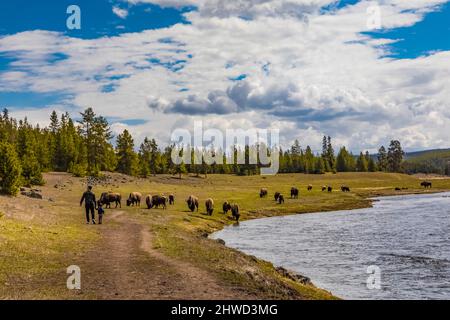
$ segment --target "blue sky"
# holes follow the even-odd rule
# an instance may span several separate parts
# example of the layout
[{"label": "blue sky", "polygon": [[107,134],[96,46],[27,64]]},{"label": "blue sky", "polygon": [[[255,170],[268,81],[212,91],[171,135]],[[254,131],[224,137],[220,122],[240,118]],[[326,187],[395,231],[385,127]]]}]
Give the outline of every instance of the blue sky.
[{"label": "blue sky", "polygon": [[[196,118],[222,126],[228,123],[236,123],[245,128],[281,126],[286,144],[297,137],[320,149],[320,137],[324,134],[335,136],[338,143],[347,145],[354,150],[365,148],[372,150],[389,139],[402,137],[408,150],[450,146],[445,130],[450,124],[450,116],[444,107],[450,103],[448,83],[450,40],[450,2],[443,0],[419,0],[415,1],[387,0],[379,2],[381,29],[371,30],[366,27],[367,9],[378,2],[361,0],[297,0],[293,1],[253,0],[242,2],[211,0],[98,0],[94,1],[46,0],[37,1],[17,0],[0,2],[0,105],[10,108],[17,116],[26,116],[39,123],[48,121],[45,113],[54,108],[59,112],[69,111],[75,115],[89,105],[106,115],[117,132],[127,127],[141,140],[146,134],[167,140],[169,130],[181,125],[189,126]],[[66,8],[74,3],[81,8],[81,30],[68,30],[66,26]]]},{"label": "blue sky", "polygon": [[[1,23],[0,30],[1,34],[11,34],[36,29],[63,32],[70,36],[88,39],[116,35],[129,32],[139,32],[148,29],[155,29],[169,27],[178,23],[187,23],[181,14],[194,9],[190,7],[177,9],[173,8],[164,8],[151,4],[142,4],[131,6],[122,1],[102,0],[80,0],[76,1],[70,0],[43,0],[37,1],[21,0],[3,1],[0,5],[0,19]],[[65,12],[70,5],[78,5],[82,10],[82,30],[67,30],[66,25],[67,16]],[[122,19],[112,12],[112,6],[129,10],[127,19]]]}]

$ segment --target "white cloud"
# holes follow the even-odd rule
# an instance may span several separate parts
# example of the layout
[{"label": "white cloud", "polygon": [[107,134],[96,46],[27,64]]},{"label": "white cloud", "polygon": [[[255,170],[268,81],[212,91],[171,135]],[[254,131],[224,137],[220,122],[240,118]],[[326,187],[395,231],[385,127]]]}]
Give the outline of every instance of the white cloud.
[{"label": "white cloud", "polygon": [[113,13],[118,16],[118,17],[122,19],[126,19],[127,18],[129,13],[128,10],[117,7],[114,6],[112,9]]},{"label": "white cloud", "polygon": [[[415,59],[398,60],[383,58],[385,46],[394,40],[373,40],[360,33],[367,30],[367,8],[372,2],[366,1],[324,14],[318,14],[318,7],[336,2],[331,0],[258,0],[236,1],[189,1],[152,0],[131,2],[147,2],[167,6],[197,5],[199,9],[185,15],[191,24],[91,40],[74,39],[58,33],[42,31],[31,31],[0,38],[0,53],[12,54],[16,60],[8,71],[0,74],[0,90],[70,93],[74,98],[68,103],[78,110],[92,105],[98,112],[109,117],[147,120],[146,124],[130,126],[123,123],[113,125],[116,131],[126,127],[140,138],[150,135],[167,142],[171,128],[182,125],[187,127],[196,119],[202,119],[211,125],[261,128],[279,126],[285,144],[298,137],[318,150],[322,134],[332,135],[338,144],[345,144],[355,150],[372,149],[392,138],[400,138],[408,148],[448,147],[448,128],[450,124],[450,112],[446,107],[450,102],[450,71],[448,67],[450,52],[442,52]],[[430,0],[399,1],[381,1],[382,27],[410,26],[422,20],[426,13],[446,1]],[[66,58],[55,61],[49,57],[60,53]],[[230,80],[244,74],[246,79],[238,82]]]}]

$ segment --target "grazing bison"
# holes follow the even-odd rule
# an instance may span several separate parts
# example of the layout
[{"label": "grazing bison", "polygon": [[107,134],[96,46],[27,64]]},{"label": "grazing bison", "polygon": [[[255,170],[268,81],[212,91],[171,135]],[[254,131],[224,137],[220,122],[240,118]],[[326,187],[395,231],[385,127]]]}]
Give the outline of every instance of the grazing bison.
[{"label": "grazing bison", "polygon": [[330,186],[329,185],[327,189],[328,191],[329,192],[331,193],[333,190],[334,189]]},{"label": "grazing bison", "polygon": [[238,222],[240,218],[239,206],[236,204],[234,204],[229,206],[232,214],[232,217]]},{"label": "grazing bison", "polygon": [[341,187],[342,192],[350,192],[351,191],[349,187],[344,185],[342,186]]},{"label": "grazing bison", "polygon": [[327,186],[322,186],[322,192],[326,191],[327,190]]},{"label": "grazing bison", "polygon": [[231,210],[231,206],[229,202],[228,203],[227,201],[223,203],[223,213],[226,214]]},{"label": "grazing bison", "polygon": [[400,191],[403,190],[399,187],[396,187],[395,190],[396,191]]},{"label": "grazing bison", "polygon": [[152,207],[157,208],[161,207],[160,206],[164,209],[168,208],[167,207],[167,204],[168,198],[164,196],[161,196],[157,195],[152,197]]},{"label": "grazing bison", "polygon": [[152,209],[153,207],[153,203],[152,199],[153,199],[152,195],[147,195],[146,198],[146,202],[145,200],[148,209]]},{"label": "grazing bison", "polygon": [[285,201],[284,197],[281,193],[278,198],[278,202],[279,204],[283,204]]},{"label": "grazing bison", "polygon": [[432,183],[428,181],[423,181],[422,183],[421,181],[421,186],[425,188],[432,188]]},{"label": "grazing bison", "polygon": [[307,189],[308,191],[312,191],[313,187],[312,185],[308,185]]},{"label": "grazing bison", "polygon": [[99,200],[102,205],[105,205],[106,208],[111,208],[111,203],[115,203],[115,207],[116,209],[119,205],[121,208],[121,195],[117,193],[103,193],[101,196],[100,200]]},{"label": "grazing bison", "polygon": [[170,194],[169,197],[169,203],[170,205],[174,205],[175,203],[175,198],[173,194]]},{"label": "grazing bison", "polygon": [[205,205],[207,214],[211,216],[213,214],[214,208],[214,203],[213,199],[210,198],[206,200]]},{"label": "grazing bison", "polygon": [[268,190],[266,188],[262,188],[260,191],[260,198],[267,197],[268,193]]},{"label": "grazing bison", "polygon": [[292,187],[291,190],[291,198],[298,198],[299,196],[299,192],[298,188],[294,187]]},{"label": "grazing bison", "polygon": [[142,198],[142,194],[138,192],[131,192],[127,201],[127,206],[138,206],[140,207],[141,202]]},{"label": "grazing bison", "polygon": [[189,208],[193,213],[197,208],[197,212],[199,207],[199,202],[198,198],[192,195],[187,199],[186,203],[187,202]]},{"label": "grazing bison", "polygon": [[276,192],[274,195],[275,202],[276,201],[278,201],[279,197],[281,194],[280,192]]}]

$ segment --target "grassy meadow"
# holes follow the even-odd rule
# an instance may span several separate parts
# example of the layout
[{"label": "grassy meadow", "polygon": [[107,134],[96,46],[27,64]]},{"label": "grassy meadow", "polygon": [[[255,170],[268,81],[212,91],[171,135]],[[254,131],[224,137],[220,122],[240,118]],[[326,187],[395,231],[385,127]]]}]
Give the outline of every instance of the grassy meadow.
[{"label": "grassy meadow", "polygon": [[[44,175],[47,183],[41,190],[45,200],[35,200],[20,196],[16,198],[0,197],[0,298],[12,299],[21,298],[46,299],[98,299],[102,296],[94,290],[78,293],[69,292],[65,287],[65,269],[72,262],[89,258],[92,243],[101,243],[106,231],[121,227],[112,217],[112,213],[120,211],[125,218],[149,232],[152,238],[151,248],[163,257],[192,266],[211,275],[223,290],[231,290],[236,298],[267,299],[334,299],[331,294],[313,286],[299,284],[280,275],[272,264],[246,255],[207,238],[209,234],[235,222],[227,215],[222,214],[222,202],[227,201],[239,204],[241,211],[241,221],[279,215],[361,208],[371,205],[371,197],[397,194],[450,191],[450,179],[433,177],[433,189],[425,190],[420,187],[421,177],[384,173],[347,173],[316,175],[290,174],[283,175],[242,177],[227,175],[210,175],[206,177],[185,176],[181,179],[166,175],[141,179],[112,174],[107,183],[95,185],[94,190],[98,196],[103,192],[110,191],[119,192],[123,195],[122,209],[108,209],[105,218],[106,224],[100,227],[85,226],[83,209],[79,207],[79,201],[87,180],[74,178],[67,174],[52,173]],[[125,207],[127,194],[139,190],[143,195],[174,194],[176,199],[175,204],[166,210],[158,209],[147,210],[143,202],[141,208]],[[192,194],[200,198],[200,211],[192,213],[187,209],[185,200]],[[205,215],[205,199],[212,197],[215,202],[215,210],[212,216]],[[273,198],[274,192],[280,192],[285,196],[286,204],[278,205]],[[293,185],[300,189],[299,199],[290,199],[290,189]],[[268,198],[259,199],[259,190],[263,187],[269,190]],[[333,193],[321,192],[322,185],[331,185],[334,189]],[[340,192],[340,185],[349,185],[351,193]],[[313,185],[312,192],[306,189],[309,184]],[[142,266],[151,272],[148,266]],[[397,187],[404,190],[395,191]]]}]

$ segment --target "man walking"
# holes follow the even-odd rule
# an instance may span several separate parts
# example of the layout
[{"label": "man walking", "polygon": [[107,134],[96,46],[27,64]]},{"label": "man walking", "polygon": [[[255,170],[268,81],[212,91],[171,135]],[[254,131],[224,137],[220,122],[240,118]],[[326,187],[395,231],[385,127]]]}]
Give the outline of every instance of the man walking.
[{"label": "man walking", "polygon": [[82,206],[84,200],[85,204],[86,216],[87,224],[91,223],[90,222],[90,213],[91,215],[93,224],[96,224],[95,219],[96,198],[94,193],[92,191],[92,186],[88,186],[88,189],[83,195],[80,202],[80,206]]}]

